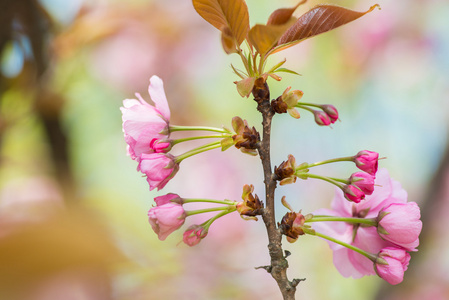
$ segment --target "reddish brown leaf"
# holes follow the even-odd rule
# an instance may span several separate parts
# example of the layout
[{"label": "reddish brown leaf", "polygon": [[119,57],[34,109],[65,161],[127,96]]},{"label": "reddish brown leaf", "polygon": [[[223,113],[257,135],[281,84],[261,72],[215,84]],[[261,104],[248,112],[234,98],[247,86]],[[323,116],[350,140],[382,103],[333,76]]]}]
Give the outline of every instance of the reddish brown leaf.
[{"label": "reddish brown leaf", "polygon": [[267,25],[281,25],[287,23],[290,19],[295,10],[301,5],[307,2],[307,0],[302,0],[295,6],[291,8],[282,8],[274,11],[270,16],[267,22]]},{"label": "reddish brown leaf", "polygon": [[342,7],[330,5],[318,5],[300,17],[292,27],[284,33],[282,37],[278,40],[278,45],[271,54],[287,48],[296,44],[303,40],[331,30],[355,20],[372,11],[376,7],[380,7],[377,3],[365,12],[356,12]]},{"label": "reddish brown leaf", "polygon": [[249,29],[249,17],[247,5],[244,0],[193,0],[193,5],[198,14],[215,27],[223,32],[228,27],[237,44],[240,45],[247,36]]},{"label": "reddish brown leaf", "polygon": [[229,28],[227,27],[222,31],[221,40],[224,51],[228,54],[237,53],[237,49],[231,32]]},{"label": "reddish brown leaf", "polygon": [[248,39],[250,42],[262,56],[264,55],[275,46],[280,38],[290,27],[296,20],[293,16],[289,20],[282,25],[262,25],[258,24],[252,27],[248,35]]}]

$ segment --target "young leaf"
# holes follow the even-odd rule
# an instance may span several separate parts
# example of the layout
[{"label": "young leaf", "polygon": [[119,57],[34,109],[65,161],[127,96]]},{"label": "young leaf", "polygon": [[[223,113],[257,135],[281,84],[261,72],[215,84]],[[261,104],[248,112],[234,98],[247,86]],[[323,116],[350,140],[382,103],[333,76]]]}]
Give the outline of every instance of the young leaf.
[{"label": "young leaf", "polygon": [[273,66],[268,72],[268,73],[272,73],[277,69],[281,67],[286,61],[285,57],[284,60]]},{"label": "young leaf", "polygon": [[301,5],[307,2],[307,0],[302,0],[295,6],[291,8],[282,8],[274,11],[270,16],[267,22],[267,25],[281,25],[287,23],[290,19],[295,10]]},{"label": "young leaf", "polygon": [[300,17],[282,36],[278,41],[278,45],[270,54],[283,50],[296,44],[306,39],[331,30],[355,20],[372,11],[376,7],[380,7],[377,3],[365,12],[359,12],[350,10],[342,7],[331,5],[319,5],[313,8]]},{"label": "young leaf", "polygon": [[[242,71],[237,69],[231,64],[231,66],[235,74],[239,76],[239,77],[243,79],[249,76],[249,75]],[[242,75],[244,74],[247,76]]]},{"label": "young leaf", "polygon": [[247,36],[249,29],[249,17],[247,5],[244,0],[193,0],[192,2],[195,9],[201,17],[218,29],[218,30],[223,31],[227,28],[229,28],[231,33],[237,44],[239,46]]},{"label": "young leaf", "polygon": [[275,72],[284,72],[293,74],[301,76],[302,75],[292,70],[285,68],[279,68],[274,71]]},{"label": "young leaf", "polygon": [[227,27],[226,26],[222,32],[221,39],[221,40],[223,48],[227,55],[228,54],[237,53],[238,50],[237,49],[231,32],[229,28]]},{"label": "young leaf", "polygon": [[252,27],[248,35],[248,39],[258,52],[263,56],[275,46],[280,38],[295,22],[297,18],[291,17],[288,22],[281,25],[262,25],[258,24]]}]

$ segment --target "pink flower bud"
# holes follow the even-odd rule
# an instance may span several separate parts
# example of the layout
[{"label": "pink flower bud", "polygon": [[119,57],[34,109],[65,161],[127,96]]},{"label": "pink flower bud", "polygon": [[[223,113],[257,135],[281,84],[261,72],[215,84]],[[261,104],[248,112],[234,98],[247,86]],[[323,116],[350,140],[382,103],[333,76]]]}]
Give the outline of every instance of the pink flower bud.
[{"label": "pink flower bud", "polygon": [[168,137],[169,133],[169,128],[170,112],[164,90],[162,80],[156,76],[152,76],[150,80],[148,91],[155,106],[149,104],[142,98],[140,94],[136,93],[138,100],[134,99],[127,99],[123,101],[123,107],[120,108],[122,112],[123,128],[126,143],[128,144],[128,153],[133,160],[138,159],[142,153],[151,153],[155,151],[149,146],[152,139],[163,139]]},{"label": "pink flower bud", "polygon": [[164,140],[158,139],[154,139],[150,141],[149,147],[153,152],[158,153],[166,153],[170,151],[172,147],[172,142],[171,140],[163,139]]},{"label": "pink flower bud", "polygon": [[357,187],[351,184],[347,185],[345,185],[342,189],[344,193],[344,197],[348,200],[353,202],[358,203],[365,198],[365,194]]},{"label": "pink flower bud", "polygon": [[323,126],[327,126],[331,124],[332,123],[330,118],[325,112],[316,110],[313,110],[314,118],[315,116],[315,121],[318,125]]},{"label": "pink flower bud", "polygon": [[165,240],[168,235],[182,226],[186,218],[186,214],[183,208],[180,204],[170,202],[162,205],[151,208],[148,212],[149,221],[154,231],[158,236],[161,241]]},{"label": "pink flower bud", "polygon": [[419,244],[419,237],[422,227],[422,223],[420,220],[420,210],[418,206],[415,202],[410,202],[406,203],[393,203],[382,209],[378,215],[378,234],[384,239],[404,248],[409,251],[416,251],[416,248]]},{"label": "pink flower bud", "polygon": [[325,113],[329,116],[330,119],[332,124],[336,122],[338,120],[339,116],[338,112],[335,106],[331,105],[321,105],[321,107]]},{"label": "pink flower bud", "polygon": [[168,194],[161,196],[155,197],[154,199],[156,203],[157,206],[161,206],[165,204],[173,202],[174,203],[182,204],[182,198],[177,194],[172,193],[168,193]]},{"label": "pink flower bud", "polygon": [[349,179],[350,184],[351,184],[357,187],[366,195],[370,195],[373,193],[374,189],[374,176],[364,172],[355,172],[357,173],[353,173]]},{"label": "pink flower bud", "polygon": [[205,228],[200,225],[192,225],[185,231],[183,235],[183,242],[191,247],[197,245],[201,240],[207,236],[208,232]]},{"label": "pink flower bud", "polygon": [[365,150],[358,152],[354,157],[354,161],[357,167],[361,170],[370,174],[374,176],[376,174],[378,167],[378,158],[379,154],[378,153],[366,150]]},{"label": "pink flower bud", "polygon": [[403,249],[399,248],[391,247],[386,247],[381,250],[378,255],[378,260],[374,263],[374,268],[378,276],[390,283],[390,284],[395,285],[401,283],[403,280],[404,272],[407,270],[410,259],[410,254]]},{"label": "pink flower bud", "polygon": [[170,154],[158,153],[153,153],[147,154],[143,153],[140,157],[140,161],[138,166],[138,170],[139,170],[147,176],[147,181],[150,186],[150,190],[156,188],[159,190],[163,188],[167,184],[171,178],[173,178],[179,169],[179,163],[176,162],[174,156]]}]

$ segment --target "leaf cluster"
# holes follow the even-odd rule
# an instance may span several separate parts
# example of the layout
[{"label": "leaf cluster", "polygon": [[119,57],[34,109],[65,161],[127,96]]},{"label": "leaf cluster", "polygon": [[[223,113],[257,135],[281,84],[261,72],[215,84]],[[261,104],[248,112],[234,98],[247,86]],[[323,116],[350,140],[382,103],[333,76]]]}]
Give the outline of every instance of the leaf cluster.
[{"label": "leaf cluster", "polygon": [[[238,91],[242,97],[250,94],[255,78],[262,77],[266,78],[269,76],[279,81],[281,78],[274,73],[281,72],[297,73],[291,70],[281,67],[285,62],[285,60],[277,64],[268,71],[264,72],[266,61],[270,55],[286,49],[299,43],[304,40],[336,28],[353,21],[372,11],[378,4],[374,5],[364,12],[353,11],[339,6],[324,4],[315,6],[298,18],[292,15],[300,5],[304,4],[308,0],[302,0],[293,7],[277,9],[270,15],[266,24],[257,24],[250,28],[248,8],[244,0],[193,0],[193,6],[200,16],[216,28],[221,31],[221,38],[223,49],[227,54],[236,53],[241,56],[246,72],[237,69],[232,66],[233,70],[242,80],[236,83]],[[246,55],[240,47],[245,40],[250,51]]]}]

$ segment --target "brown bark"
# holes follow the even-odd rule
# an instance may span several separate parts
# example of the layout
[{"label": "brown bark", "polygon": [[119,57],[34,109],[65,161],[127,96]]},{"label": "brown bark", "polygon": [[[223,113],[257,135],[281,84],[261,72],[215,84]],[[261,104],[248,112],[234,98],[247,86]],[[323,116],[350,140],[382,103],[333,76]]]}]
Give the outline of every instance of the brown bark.
[{"label": "brown bark", "polygon": [[269,241],[268,246],[271,262],[269,266],[261,267],[268,271],[276,281],[280,289],[284,299],[295,299],[296,287],[301,280],[297,279],[289,281],[287,275],[288,262],[282,248],[282,233],[276,225],[275,214],[275,201],[276,177],[272,171],[270,155],[270,146],[271,124],[272,119],[275,113],[270,104],[270,97],[269,88],[263,78],[257,78],[253,91],[254,100],[258,103],[257,109],[262,115],[263,135],[260,143],[258,149],[262,164],[264,173],[265,192],[265,207],[263,210],[262,217],[266,227]]}]

